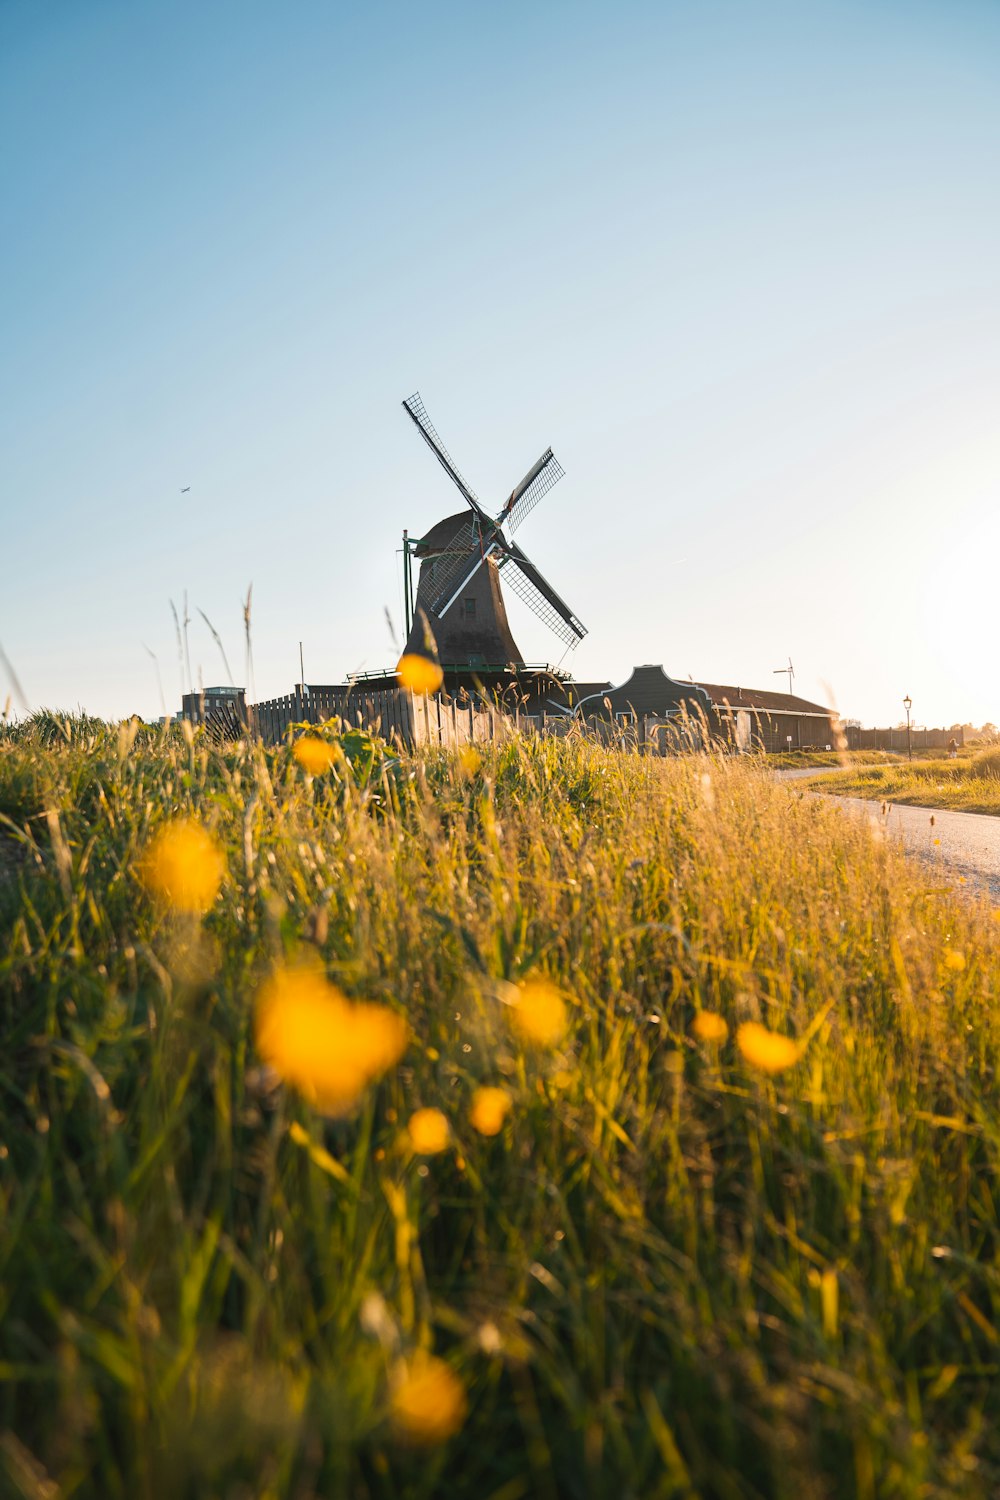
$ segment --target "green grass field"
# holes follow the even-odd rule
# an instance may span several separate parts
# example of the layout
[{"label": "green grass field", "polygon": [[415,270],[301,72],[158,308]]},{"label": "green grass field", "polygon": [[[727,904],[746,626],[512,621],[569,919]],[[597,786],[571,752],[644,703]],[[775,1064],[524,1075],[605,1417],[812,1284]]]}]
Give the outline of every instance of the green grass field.
[{"label": "green grass field", "polygon": [[[51,721],[0,743],[0,1494],[106,1500],[598,1497],[816,1500],[995,1496],[1000,1490],[1000,1197],[998,922],[973,900],[956,903],[854,819],[749,765],[705,756],[650,761],[574,740],[512,739],[474,761],[434,752],[396,763],[360,735],[329,751],[330,768],[311,778],[287,748],[272,751]],[[316,1109],[355,1063],[359,1038],[316,1023],[282,1081],[261,1053],[260,992],[294,974],[406,1021],[406,1049],[333,1117]],[[198,821],[216,850],[173,906],[153,894],[151,847],[181,815]],[[489,1136],[474,1102],[481,1086],[501,1088],[510,1108]],[[563,1003],[528,1035],[526,997],[556,988]]]},{"label": "green grass field", "polygon": [[1000,814],[1000,750],[993,749],[971,754],[955,760],[944,758],[900,762],[847,769],[840,773],[817,778],[813,786],[815,790],[915,805],[989,814]]}]

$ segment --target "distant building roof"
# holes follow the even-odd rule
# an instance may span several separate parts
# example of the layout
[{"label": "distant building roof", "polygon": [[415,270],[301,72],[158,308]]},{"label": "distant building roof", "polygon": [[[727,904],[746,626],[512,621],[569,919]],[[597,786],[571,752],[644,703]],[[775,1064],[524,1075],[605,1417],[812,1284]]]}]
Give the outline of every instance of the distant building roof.
[{"label": "distant building roof", "polygon": [[613,714],[634,713],[638,716],[664,716],[676,712],[685,704],[689,711],[707,710],[710,706],[708,697],[698,684],[673,680],[659,663],[634,667],[629,678],[619,686],[595,684],[589,693],[584,691],[590,684],[574,684],[574,706],[582,705],[583,715],[607,713],[604,700],[609,701]]},{"label": "distant building roof", "polygon": [[732,686],[702,683],[698,684],[708,695],[714,707],[721,707],[727,704],[732,708],[745,708],[764,712],[768,711],[829,716],[831,711],[828,707],[791,694]]}]

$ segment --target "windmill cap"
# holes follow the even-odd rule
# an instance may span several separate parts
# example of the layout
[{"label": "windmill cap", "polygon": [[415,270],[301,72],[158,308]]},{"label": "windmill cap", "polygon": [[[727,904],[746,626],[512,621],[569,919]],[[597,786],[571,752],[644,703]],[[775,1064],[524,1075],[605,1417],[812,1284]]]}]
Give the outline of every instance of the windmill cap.
[{"label": "windmill cap", "polygon": [[468,529],[470,514],[468,509],[438,521],[417,543],[414,549],[414,554],[417,559],[445,551],[459,533]]}]

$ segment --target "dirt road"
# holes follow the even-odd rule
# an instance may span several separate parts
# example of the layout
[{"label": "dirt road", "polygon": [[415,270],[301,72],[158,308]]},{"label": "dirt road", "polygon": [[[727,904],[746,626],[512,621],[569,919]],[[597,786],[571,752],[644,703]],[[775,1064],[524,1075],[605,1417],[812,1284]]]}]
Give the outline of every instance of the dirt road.
[{"label": "dirt road", "polygon": [[[890,803],[884,816],[881,801],[850,797],[838,796],[831,799],[858,815],[884,827],[888,836],[898,838],[908,853],[914,854],[937,871],[942,879],[988,892],[991,898],[1000,902],[1000,817]],[[798,779],[824,773],[797,769],[792,771],[775,773],[782,779]]]}]

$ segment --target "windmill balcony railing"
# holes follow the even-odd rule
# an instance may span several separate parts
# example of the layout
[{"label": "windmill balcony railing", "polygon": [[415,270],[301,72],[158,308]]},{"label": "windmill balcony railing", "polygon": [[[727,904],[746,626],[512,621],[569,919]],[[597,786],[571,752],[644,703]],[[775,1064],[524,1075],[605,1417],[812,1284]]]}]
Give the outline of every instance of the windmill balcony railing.
[{"label": "windmill balcony railing", "polygon": [[[569,680],[570,673],[549,663],[497,663],[441,662],[443,673],[471,675],[480,674],[520,676],[529,675],[547,675],[561,681]],[[390,668],[370,671],[348,673],[347,680],[352,684],[365,682],[394,680],[398,677],[396,669]]]}]

